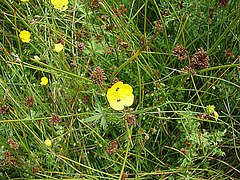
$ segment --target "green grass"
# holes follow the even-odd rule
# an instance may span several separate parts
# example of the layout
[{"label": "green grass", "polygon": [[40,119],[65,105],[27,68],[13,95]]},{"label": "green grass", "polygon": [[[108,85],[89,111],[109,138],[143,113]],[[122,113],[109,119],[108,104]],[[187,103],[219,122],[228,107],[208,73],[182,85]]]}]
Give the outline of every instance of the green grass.
[{"label": "green grass", "polygon": [[[0,32],[0,98],[1,102],[0,127],[0,179],[46,179],[67,178],[105,179],[236,179],[240,177],[239,157],[240,143],[240,112],[239,108],[240,94],[239,26],[240,10],[239,1],[229,0],[226,6],[220,6],[218,0],[210,1],[165,1],[103,0],[95,7],[97,1],[89,0],[69,0],[68,8],[64,12],[54,8],[50,0],[46,1],[40,0],[25,2],[3,0],[0,6],[1,11]],[[122,111],[117,111],[111,108],[107,99],[107,91],[114,83],[115,78],[132,87],[135,99],[133,104]],[[202,47],[209,59],[210,66],[202,69],[187,68],[191,63],[192,56]],[[172,54],[177,43],[188,51],[187,58],[180,60]],[[91,76],[98,65],[106,73],[95,76],[106,76],[106,80],[97,84]],[[23,43],[18,35],[23,29],[31,32],[30,43]],[[56,43],[63,43],[64,49],[58,53],[53,50]],[[60,117],[62,121],[52,124],[49,120],[56,118],[52,113]],[[40,85],[42,76],[48,78],[48,85]],[[32,96],[34,103],[31,108],[25,101]],[[53,142],[49,147],[44,144],[47,138]],[[211,113],[208,105],[215,105]],[[127,126],[128,120],[133,120],[131,125]],[[213,112],[218,113],[218,119],[214,116]],[[86,48],[78,46],[82,42]],[[158,20],[162,21],[157,28]],[[40,61],[33,57],[38,56]],[[19,147],[14,149],[17,143]]]}]

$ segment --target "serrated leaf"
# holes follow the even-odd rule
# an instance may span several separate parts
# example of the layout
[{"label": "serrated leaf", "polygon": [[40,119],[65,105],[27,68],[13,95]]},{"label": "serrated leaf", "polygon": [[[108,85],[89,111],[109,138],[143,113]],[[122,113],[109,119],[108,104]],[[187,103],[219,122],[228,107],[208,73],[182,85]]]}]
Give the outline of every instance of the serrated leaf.
[{"label": "serrated leaf", "polygon": [[100,104],[99,100],[96,95],[95,90],[93,90],[93,94],[95,99],[96,99],[97,107],[98,108],[94,107],[95,111],[100,112],[98,113],[103,113],[102,110],[102,108]]},{"label": "serrated leaf", "polygon": [[[96,43],[96,41],[95,40],[91,40],[91,42],[87,42],[85,45],[91,49],[96,53],[100,54],[104,54],[104,49],[102,44],[100,43]],[[87,54],[92,54],[92,52],[86,48],[86,49],[82,51],[85,52]]]},{"label": "serrated leaf", "polygon": [[96,112],[101,113],[102,113],[101,109],[96,107],[93,107]]},{"label": "serrated leaf", "polygon": [[95,115],[87,118],[81,121],[85,123],[88,122],[94,121],[100,119],[102,115],[98,115],[100,114],[96,115]]},{"label": "serrated leaf", "polygon": [[106,130],[107,126],[107,123],[105,118],[103,116],[101,120],[101,125],[103,128],[103,130]]}]

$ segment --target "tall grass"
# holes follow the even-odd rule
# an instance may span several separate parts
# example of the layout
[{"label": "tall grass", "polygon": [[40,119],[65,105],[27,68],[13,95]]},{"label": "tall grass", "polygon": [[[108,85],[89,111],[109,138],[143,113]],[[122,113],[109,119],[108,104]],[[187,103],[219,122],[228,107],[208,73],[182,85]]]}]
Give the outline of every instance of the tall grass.
[{"label": "tall grass", "polygon": [[[239,2],[235,0],[226,1],[162,1],[88,0],[69,0],[67,9],[63,11],[54,8],[50,0],[46,1],[40,0],[26,2],[3,0],[0,6],[1,11],[0,34],[0,60],[1,65],[0,82],[1,117],[0,122],[0,178],[5,179],[43,179],[70,178],[103,179],[238,179],[240,175],[239,165],[240,160],[239,153],[240,141],[239,102],[240,98],[239,83],[240,74],[239,37]],[[118,80],[133,87],[134,103],[122,111],[116,111],[110,107],[107,97],[107,90]],[[28,30],[31,35],[29,43],[23,43],[18,33],[23,30]],[[61,43],[64,49],[59,52],[53,51],[56,43]],[[200,64],[201,58],[209,59],[210,66]],[[47,85],[40,85],[41,77],[48,77]],[[47,139],[52,141],[51,147],[44,144]],[[186,51],[182,55],[179,50],[181,45]],[[197,58],[197,65],[193,65],[193,57]],[[199,54],[201,48],[205,51]]]}]

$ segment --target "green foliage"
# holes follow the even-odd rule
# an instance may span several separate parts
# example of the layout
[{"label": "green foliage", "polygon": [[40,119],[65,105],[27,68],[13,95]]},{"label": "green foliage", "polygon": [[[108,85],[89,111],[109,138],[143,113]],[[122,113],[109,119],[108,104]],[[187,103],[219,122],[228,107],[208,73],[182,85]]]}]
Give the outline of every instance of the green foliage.
[{"label": "green foliage", "polygon": [[199,120],[190,112],[190,113],[184,112],[181,120],[178,120],[179,126],[178,125],[180,132],[181,130],[180,139],[180,143],[176,143],[176,145],[180,150],[182,154],[181,153],[182,158],[180,158],[179,162],[181,163],[181,167],[186,167],[194,164],[194,162],[202,158],[206,158],[208,156],[213,156],[216,154],[220,156],[224,156],[225,154],[219,147],[219,143],[223,141],[222,135],[223,137],[226,133],[226,129],[222,132],[218,130],[211,133],[207,132],[205,129],[201,129]]},{"label": "green foliage", "polygon": [[[240,161],[239,154],[240,140],[239,104],[240,98],[239,87],[239,17],[239,2],[234,0],[228,1],[176,1],[148,0],[142,1],[108,0],[69,0],[67,10],[55,9],[51,2],[41,0],[24,2],[3,0],[0,5],[0,124],[0,178],[5,179],[75,178],[96,179],[234,179],[239,177]],[[121,112],[110,108],[107,97],[107,90],[118,80],[133,87],[134,103]],[[29,44],[22,42],[18,34],[23,30],[28,30],[31,35]],[[205,60],[209,60],[210,67],[200,70],[194,69],[194,63],[201,67]],[[61,43],[64,48],[59,52],[53,51],[56,43]],[[48,85],[40,85],[42,76],[48,78]],[[46,139],[50,139],[53,145],[49,147],[44,143]],[[201,46],[206,53],[199,54]],[[179,50],[180,45],[189,52]]]}]

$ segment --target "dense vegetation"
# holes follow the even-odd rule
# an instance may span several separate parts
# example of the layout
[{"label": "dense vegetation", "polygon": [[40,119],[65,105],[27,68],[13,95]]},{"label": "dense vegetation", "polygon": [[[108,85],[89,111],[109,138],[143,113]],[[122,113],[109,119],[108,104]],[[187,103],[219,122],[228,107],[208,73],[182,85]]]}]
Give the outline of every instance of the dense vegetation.
[{"label": "dense vegetation", "polygon": [[240,94],[240,54],[240,3],[236,0],[227,0],[199,1],[183,0],[179,1],[141,0],[31,0],[23,2],[19,0],[2,0],[0,6],[0,64],[0,97],[1,103],[0,112],[0,175],[1,179],[33,178],[37,179],[46,178],[127,179],[238,179],[240,175],[240,112],[239,108]]}]

